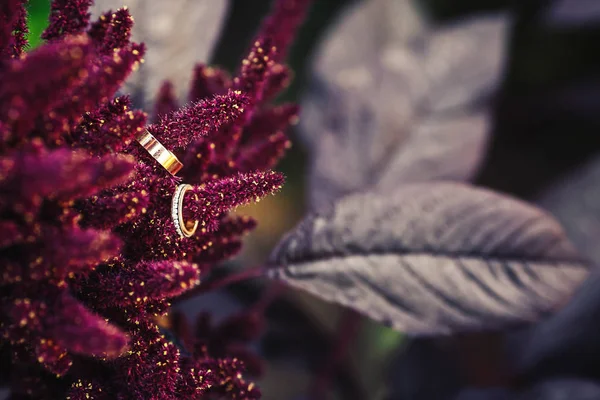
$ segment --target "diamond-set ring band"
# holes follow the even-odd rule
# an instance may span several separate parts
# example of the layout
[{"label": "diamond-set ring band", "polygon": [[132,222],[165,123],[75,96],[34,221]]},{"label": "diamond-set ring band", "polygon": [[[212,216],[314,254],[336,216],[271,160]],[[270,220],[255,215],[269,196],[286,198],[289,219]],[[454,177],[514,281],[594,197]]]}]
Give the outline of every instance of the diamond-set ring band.
[{"label": "diamond-set ring band", "polygon": [[191,237],[196,231],[199,225],[198,221],[194,221],[192,227],[188,228],[183,218],[183,203],[184,197],[187,191],[191,190],[193,187],[188,184],[179,184],[174,193],[172,200],[171,214],[176,230],[180,237]]}]

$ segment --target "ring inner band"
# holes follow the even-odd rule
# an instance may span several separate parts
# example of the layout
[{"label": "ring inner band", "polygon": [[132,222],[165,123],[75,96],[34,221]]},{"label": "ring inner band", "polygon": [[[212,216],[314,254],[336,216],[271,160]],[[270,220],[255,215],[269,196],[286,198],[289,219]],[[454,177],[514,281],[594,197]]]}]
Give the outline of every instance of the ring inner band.
[{"label": "ring inner band", "polygon": [[138,136],[137,140],[151,156],[165,168],[171,175],[175,176],[183,167],[183,165],[174,154],[167,149],[151,134],[147,130]]}]

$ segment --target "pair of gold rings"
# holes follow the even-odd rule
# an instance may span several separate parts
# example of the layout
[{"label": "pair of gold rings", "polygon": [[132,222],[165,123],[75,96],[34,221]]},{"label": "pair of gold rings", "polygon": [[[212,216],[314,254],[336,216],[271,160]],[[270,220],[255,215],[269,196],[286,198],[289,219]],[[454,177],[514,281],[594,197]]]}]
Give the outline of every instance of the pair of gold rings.
[{"label": "pair of gold rings", "polygon": [[[146,130],[137,137],[137,140],[148,153],[162,166],[174,177],[184,166],[173,153],[167,149],[149,132]],[[199,225],[198,221],[192,221],[185,222],[183,216],[183,203],[186,192],[192,189],[192,186],[188,184],[179,184],[176,188],[172,198],[171,209],[171,216],[176,230],[180,237],[191,237],[196,231]]]}]

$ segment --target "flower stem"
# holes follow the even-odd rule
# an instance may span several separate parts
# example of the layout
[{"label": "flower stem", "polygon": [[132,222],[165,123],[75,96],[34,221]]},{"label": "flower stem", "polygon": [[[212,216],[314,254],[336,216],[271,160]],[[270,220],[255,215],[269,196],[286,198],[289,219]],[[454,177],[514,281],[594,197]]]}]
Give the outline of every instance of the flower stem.
[{"label": "flower stem", "polygon": [[227,276],[221,279],[209,280],[205,283],[202,283],[198,286],[186,292],[182,295],[174,299],[173,303],[177,303],[195,296],[220,289],[229,285],[252,279],[264,277],[264,266],[259,266],[239,271]]},{"label": "flower stem", "polygon": [[313,383],[311,393],[311,398],[317,400],[325,399],[330,385],[335,378],[337,368],[344,360],[347,355],[347,351],[354,340],[358,332],[361,325],[361,316],[352,310],[345,310],[338,325],[337,332],[332,342],[333,348],[329,355],[323,364]]},{"label": "flower stem", "polygon": [[264,314],[273,301],[277,299],[284,291],[286,287],[280,282],[275,282],[266,289],[256,303],[252,304],[252,311],[260,315],[264,315]]}]

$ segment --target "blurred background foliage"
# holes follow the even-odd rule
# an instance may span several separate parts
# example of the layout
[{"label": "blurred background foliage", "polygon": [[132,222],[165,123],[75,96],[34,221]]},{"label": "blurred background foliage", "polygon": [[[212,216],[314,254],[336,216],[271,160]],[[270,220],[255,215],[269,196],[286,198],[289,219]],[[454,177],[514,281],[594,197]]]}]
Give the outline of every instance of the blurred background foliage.
[{"label": "blurred background foliage", "polygon": [[[498,134],[494,136],[488,159],[478,179],[478,183],[526,198],[531,197],[548,182],[572,167],[583,163],[600,148],[597,90],[583,93],[575,107],[572,103],[546,104],[539,99],[552,98],[553,94],[578,92],[583,87],[597,87],[600,75],[599,25],[548,27],[538,14],[538,8],[547,0],[419,0],[418,4],[429,17],[441,23],[481,11],[511,8],[519,11],[508,43],[509,53],[497,120]],[[285,301],[275,303],[269,314],[274,323],[269,329],[264,350],[270,359],[269,372],[262,383],[266,399],[290,398],[290,393],[300,393],[312,379],[311,372],[317,371],[327,355],[341,314],[339,308],[299,293],[285,293]],[[293,147],[279,167],[288,177],[283,192],[264,200],[258,204],[240,209],[240,213],[254,215],[259,221],[259,229],[249,237],[243,254],[231,267],[261,264],[283,233],[292,228],[304,213],[305,161],[307,155],[292,134]],[[401,334],[364,319],[347,364],[337,378],[342,398],[383,398],[386,376],[385,367],[403,342]],[[296,73],[296,79],[279,101],[299,101],[306,83],[313,50],[328,27],[345,7],[359,0],[327,0],[315,2],[312,10],[296,41],[288,62]],[[234,72],[243,54],[248,49],[248,41],[269,8],[271,0],[233,0],[229,15],[211,62]],[[46,24],[49,11],[49,0],[30,0],[30,42],[32,49],[40,43],[39,37]],[[231,292],[245,303],[257,300],[262,287],[254,284],[242,284],[231,287]],[[303,360],[300,364],[288,362],[290,351]],[[281,334],[280,326],[288,326],[285,334]]]}]

